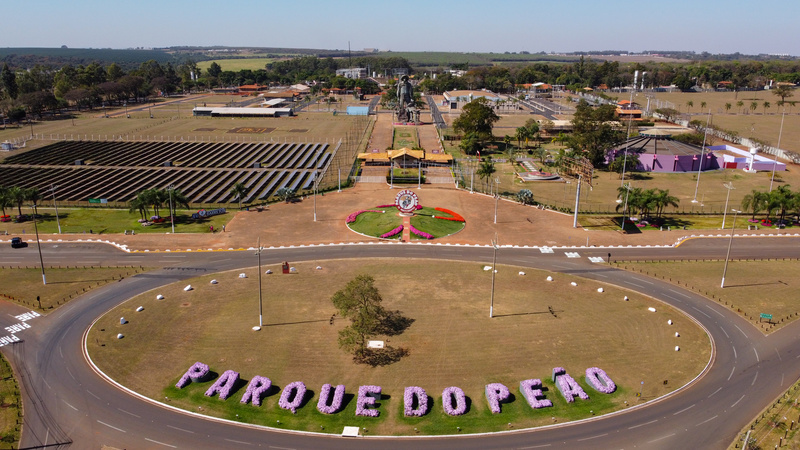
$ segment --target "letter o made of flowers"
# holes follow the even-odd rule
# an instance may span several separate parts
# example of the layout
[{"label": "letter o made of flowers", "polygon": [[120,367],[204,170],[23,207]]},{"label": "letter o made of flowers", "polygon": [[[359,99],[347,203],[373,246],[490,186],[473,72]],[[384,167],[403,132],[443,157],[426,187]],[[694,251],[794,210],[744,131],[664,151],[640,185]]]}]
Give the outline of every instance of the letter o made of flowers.
[{"label": "letter o made of flowers", "polygon": [[597,367],[593,367],[586,369],[586,382],[596,390],[601,393],[610,394],[616,390],[616,386],[612,379],[609,377],[605,371]]},{"label": "letter o made of flowers", "polygon": [[466,413],[467,407],[466,397],[463,390],[457,387],[449,387],[444,389],[442,396],[442,402],[444,411],[451,416],[458,416]]},{"label": "letter o made of flowers", "polygon": [[[410,416],[421,417],[428,413],[428,400],[426,392],[423,388],[416,386],[412,386],[410,387],[406,387],[404,391],[404,416]],[[414,406],[416,400],[416,409]]]},{"label": "letter o made of flowers", "polygon": [[294,414],[296,414],[296,409],[300,407],[306,393],[306,387],[303,382],[299,381],[291,383],[284,388],[279,401],[279,406],[283,409],[289,410]]}]

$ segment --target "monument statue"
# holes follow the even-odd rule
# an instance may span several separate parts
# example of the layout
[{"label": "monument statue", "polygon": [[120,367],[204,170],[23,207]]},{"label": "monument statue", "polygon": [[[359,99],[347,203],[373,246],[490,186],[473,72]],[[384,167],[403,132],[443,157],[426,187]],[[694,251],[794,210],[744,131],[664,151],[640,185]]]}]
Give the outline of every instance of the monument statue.
[{"label": "monument statue", "polygon": [[397,88],[397,113],[399,122],[419,122],[419,112],[415,105],[413,94],[413,87],[410,82],[408,75],[403,75],[400,79]]}]

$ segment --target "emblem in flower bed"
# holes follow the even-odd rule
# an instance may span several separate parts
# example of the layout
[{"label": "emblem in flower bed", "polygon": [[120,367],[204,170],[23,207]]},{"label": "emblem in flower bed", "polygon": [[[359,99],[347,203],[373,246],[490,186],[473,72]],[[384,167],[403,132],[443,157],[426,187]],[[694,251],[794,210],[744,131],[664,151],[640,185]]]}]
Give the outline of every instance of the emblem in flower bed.
[{"label": "emblem in flower bed", "polygon": [[353,231],[363,235],[383,239],[396,239],[405,229],[409,229],[412,239],[431,240],[452,235],[464,229],[465,219],[456,212],[443,208],[424,207],[416,204],[414,213],[404,219],[397,211],[397,206],[393,204],[383,204],[370,209],[362,209],[349,214],[346,219],[346,225]]}]

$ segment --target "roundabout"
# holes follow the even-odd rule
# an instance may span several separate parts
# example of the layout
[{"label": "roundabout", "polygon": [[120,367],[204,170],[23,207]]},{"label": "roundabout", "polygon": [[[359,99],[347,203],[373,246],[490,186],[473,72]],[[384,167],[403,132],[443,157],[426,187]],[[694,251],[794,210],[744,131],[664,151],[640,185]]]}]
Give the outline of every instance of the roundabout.
[{"label": "roundabout", "polygon": [[[528,428],[589,418],[625,409],[679,389],[706,368],[711,352],[705,332],[681,313],[650,298],[611,286],[563,274],[503,265],[498,266],[494,319],[487,316],[491,277],[480,264],[449,261],[359,259],[296,264],[296,272],[287,276],[275,273],[266,277],[265,310],[267,319],[259,333],[250,332],[258,286],[254,268],[217,273],[173,284],[126,301],[98,320],[87,335],[86,347],[93,364],[111,379],[157,402],[168,397],[170,406],[254,424],[337,434],[348,424],[370,429],[370,435],[409,435],[468,434],[497,431]],[[329,299],[346,281],[361,273],[373,273],[387,309],[402,317],[402,325],[372,339],[386,339],[386,358],[360,364],[336,345],[337,334],[347,322],[336,315]],[[381,386],[383,395],[374,409],[378,417],[359,417],[357,391],[364,385]],[[403,413],[405,388],[420,386],[430,397],[419,420]],[[348,394],[334,413],[322,413],[317,402],[327,403],[319,388],[326,384],[341,385]],[[471,405],[456,417],[447,410],[443,389],[454,386],[462,391]],[[246,400],[250,382],[266,376],[271,384],[256,408]],[[617,389],[605,393],[583,373],[592,367],[602,368]],[[300,381],[307,392],[290,412],[280,402],[290,385]],[[543,388],[538,399],[548,401],[550,408],[526,400],[519,383],[533,379]],[[496,382],[511,391],[492,414],[485,386]],[[197,361],[212,372],[201,381],[187,383],[184,372]],[[550,373],[563,366],[569,390]],[[212,385],[227,389],[220,396]],[[649,386],[642,396],[641,380]],[[156,368],[146,362],[158,360]]]},{"label": "roundabout", "polygon": [[[716,350],[713,362],[706,374],[678,394],[619,413],[566,425],[549,426],[533,432],[515,431],[484,436],[449,438],[414,438],[407,446],[430,448],[451,444],[463,448],[505,448],[538,446],[560,448],[628,447],[634,442],[650,448],[673,448],[687,444],[695,448],[724,448],[738,429],[797,378],[800,368],[793,354],[797,324],[793,324],[769,336],[764,336],[729,309],[667,283],[580,260],[563,259],[563,253],[546,254],[530,249],[507,247],[498,251],[498,263],[578,274],[583,278],[617,285],[651,296],[690,314],[708,330]],[[164,268],[104,287],[43,318],[39,330],[25,335],[24,343],[7,348],[15,365],[28,360],[22,382],[26,392],[36,392],[35,408],[26,409],[24,441],[28,444],[68,440],[83,448],[96,448],[102,445],[135,448],[212,448],[266,445],[291,448],[347,448],[375,446],[374,437],[361,442],[311,435],[289,435],[242,426],[231,421],[218,422],[160,407],[104,381],[83,360],[80,343],[94,318],[135,295],[202,274],[252,266],[252,256],[239,252],[219,252],[202,254],[146,255],[145,262]],[[320,246],[275,249],[264,253],[270,265],[286,260],[307,261],[372,257],[419,258],[472,261],[490,261],[492,250],[484,247],[399,245],[364,245]],[[644,254],[673,258],[700,255],[712,257],[725,251],[723,246],[713,240],[693,240],[671,249],[648,249]],[[131,257],[103,247],[59,245],[58,250],[43,246],[47,254],[79,254],[123,261]],[[790,249],[783,238],[776,246],[763,246],[779,254]],[[739,244],[743,252],[758,253],[750,238]],[[605,249],[581,249],[582,255],[605,255]],[[616,255],[636,255],[638,250],[615,249]],[[546,379],[548,369],[534,375]],[[403,446],[405,441],[393,441],[392,446]]]}]

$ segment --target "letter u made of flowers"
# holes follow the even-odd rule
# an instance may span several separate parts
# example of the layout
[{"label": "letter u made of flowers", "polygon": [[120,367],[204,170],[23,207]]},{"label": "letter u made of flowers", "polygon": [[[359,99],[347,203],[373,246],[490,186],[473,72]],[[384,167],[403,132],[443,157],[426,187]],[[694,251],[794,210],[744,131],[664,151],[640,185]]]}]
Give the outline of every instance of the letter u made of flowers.
[{"label": "letter u made of flowers", "polygon": [[575,396],[585,400],[589,400],[589,397],[572,377],[566,373],[564,369],[559,367],[553,369],[553,377],[557,387],[568,403],[572,403]]},{"label": "letter u made of flowers", "polygon": [[612,379],[607,374],[605,371],[597,367],[592,367],[587,369],[586,370],[586,375],[585,379],[587,383],[598,392],[608,394],[615,392],[616,386]]},{"label": "letter u made of flowers", "polygon": [[[336,413],[341,409],[345,392],[345,385],[337,385],[334,389],[331,384],[324,384],[321,389],[319,400],[317,406],[318,411],[324,414],[332,414]],[[333,389],[333,394],[331,397],[331,392]]]}]

